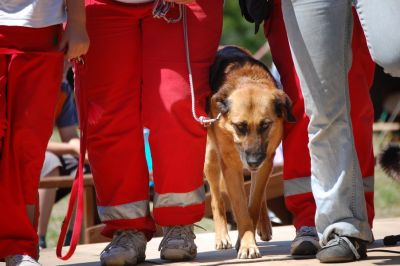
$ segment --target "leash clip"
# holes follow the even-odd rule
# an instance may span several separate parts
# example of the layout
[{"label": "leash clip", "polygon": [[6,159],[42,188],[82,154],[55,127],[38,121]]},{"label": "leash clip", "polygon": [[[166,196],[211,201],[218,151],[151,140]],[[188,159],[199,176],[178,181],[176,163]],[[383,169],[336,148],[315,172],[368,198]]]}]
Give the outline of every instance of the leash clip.
[{"label": "leash clip", "polygon": [[209,121],[210,119],[205,118],[207,117],[201,116],[200,115],[199,120],[200,124],[204,125],[202,126],[206,128],[212,125],[213,121]]},{"label": "leash clip", "polygon": [[211,118],[202,116],[198,117],[198,120],[197,121],[202,125],[207,128],[207,127],[211,126],[211,125],[219,120],[221,116],[221,113],[219,113],[216,118]]}]

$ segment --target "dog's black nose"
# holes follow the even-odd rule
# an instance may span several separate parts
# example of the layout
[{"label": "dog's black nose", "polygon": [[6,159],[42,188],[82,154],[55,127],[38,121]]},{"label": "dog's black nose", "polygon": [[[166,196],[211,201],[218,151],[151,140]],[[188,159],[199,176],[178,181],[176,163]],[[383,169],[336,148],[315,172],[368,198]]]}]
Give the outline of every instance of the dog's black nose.
[{"label": "dog's black nose", "polygon": [[250,153],[246,152],[246,161],[249,167],[251,168],[255,168],[259,167],[266,157],[266,154],[264,153],[258,153],[260,152],[254,153]]}]

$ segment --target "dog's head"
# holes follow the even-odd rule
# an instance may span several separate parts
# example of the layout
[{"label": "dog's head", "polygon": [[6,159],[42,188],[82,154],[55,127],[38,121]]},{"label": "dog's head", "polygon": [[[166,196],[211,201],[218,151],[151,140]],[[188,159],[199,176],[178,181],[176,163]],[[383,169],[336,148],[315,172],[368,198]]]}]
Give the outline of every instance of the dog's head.
[{"label": "dog's head", "polygon": [[251,171],[257,171],[268,156],[273,156],[277,147],[281,140],[283,132],[283,121],[295,121],[291,111],[291,102],[288,96],[282,91],[277,89],[272,79],[269,83],[264,80],[244,79],[240,81],[236,80],[233,84],[229,84],[229,77],[226,86],[235,86],[235,89],[221,90],[212,97],[211,102],[218,110],[222,115],[219,126],[231,135],[238,149],[243,166]]}]

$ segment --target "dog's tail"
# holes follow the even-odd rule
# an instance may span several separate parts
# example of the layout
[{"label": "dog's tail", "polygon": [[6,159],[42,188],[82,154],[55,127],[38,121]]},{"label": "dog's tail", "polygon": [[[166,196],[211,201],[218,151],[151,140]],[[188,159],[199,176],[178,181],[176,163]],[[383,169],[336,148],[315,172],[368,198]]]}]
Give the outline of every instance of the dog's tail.
[{"label": "dog's tail", "polygon": [[387,148],[381,153],[379,160],[379,162],[383,169],[385,173],[397,181],[400,182],[400,144],[389,144]]}]

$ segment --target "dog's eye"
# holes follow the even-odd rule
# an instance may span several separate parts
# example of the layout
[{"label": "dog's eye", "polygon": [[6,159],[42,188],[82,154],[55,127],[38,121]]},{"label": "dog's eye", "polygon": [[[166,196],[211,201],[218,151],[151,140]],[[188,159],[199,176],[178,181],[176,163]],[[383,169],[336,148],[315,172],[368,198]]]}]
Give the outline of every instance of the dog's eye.
[{"label": "dog's eye", "polygon": [[246,135],[248,132],[248,127],[247,123],[241,122],[243,123],[232,123],[233,126],[239,135]]},{"label": "dog's eye", "polygon": [[265,121],[262,121],[264,122],[261,122],[258,128],[259,133],[263,133],[269,129],[272,123],[273,122],[267,121],[269,122]]}]

